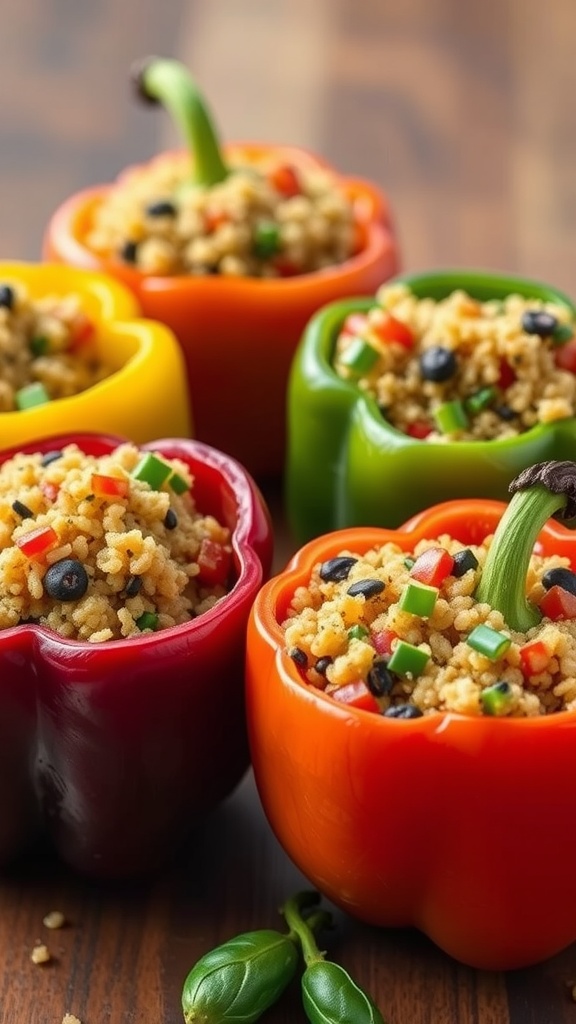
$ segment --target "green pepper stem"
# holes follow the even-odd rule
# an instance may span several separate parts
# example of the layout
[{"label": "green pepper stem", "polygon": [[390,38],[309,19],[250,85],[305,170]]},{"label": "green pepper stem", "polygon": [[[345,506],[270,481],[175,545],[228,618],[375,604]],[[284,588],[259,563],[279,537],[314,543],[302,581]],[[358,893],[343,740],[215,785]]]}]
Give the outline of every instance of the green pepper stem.
[{"label": "green pepper stem", "polygon": [[501,612],[509,629],[525,633],[541,621],[541,613],[526,597],[526,580],[532,551],[540,531],[548,519],[567,504],[567,494],[553,493],[540,483],[526,489],[517,491],[513,496],[496,529],[475,594],[476,601],[488,603],[492,608]]},{"label": "green pepper stem", "polygon": [[204,186],[211,186],[225,179],[229,172],[223,160],[215,128],[199,89],[183,64],[176,60],[153,58],[146,62],[139,72],[138,83],[141,93],[148,99],[160,102],[169,110],[184,138],[192,157],[195,183]]},{"label": "green pepper stem", "polygon": [[324,953],[320,951],[316,942],[313,929],[322,925],[320,918],[323,916],[331,921],[330,915],[322,912],[311,914],[306,920],[301,912],[308,907],[315,905],[320,899],[318,892],[299,892],[288,899],[281,909],[283,915],[290,930],[290,935],[296,935],[301,947],[306,966],[324,959]]}]

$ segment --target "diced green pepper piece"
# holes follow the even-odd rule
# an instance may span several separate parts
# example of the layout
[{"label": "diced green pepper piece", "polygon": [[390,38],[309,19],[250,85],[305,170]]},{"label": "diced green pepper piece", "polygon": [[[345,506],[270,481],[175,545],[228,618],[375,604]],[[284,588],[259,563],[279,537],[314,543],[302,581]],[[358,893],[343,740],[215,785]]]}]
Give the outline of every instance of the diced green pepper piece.
[{"label": "diced green pepper piece", "polygon": [[451,433],[466,429],[469,425],[469,421],[462,401],[457,399],[441,404],[434,412],[434,418],[439,430],[444,434]]},{"label": "diced green pepper piece", "polygon": [[574,336],[574,330],[572,326],[559,322],[552,332],[552,339],[555,344],[562,345],[571,340]]},{"label": "diced green pepper piece", "polygon": [[147,452],[132,472],[133,478],[140,480],[149,484],[152,489],[159,490],[164,482],[169,478],[172,472],[171,467],[163,460],[153,453]]},{"label": "diced green pepper piece", "polygon": [[190,489],[190,485],[185,478],[178,473],[175,472],[171,474],[168,480],[168,485],[176,494],[181,495]]},{"label": "diced green pepper piece", "polygon": [[15,402],[18,409],[22,411],[50,402],[50,397],[43,385],[39,382],[35,382],[24,387],[17,391],[15,395]]},{"label": "diced green pepper piece", "polygon": [[485,387],[474,393],[466,398],[464,403],[466,412],[473,416],[489,407],[496,397],[496,389],[493,387]]},{"label": "diced green pepper piece", "polygon": [[409,570],[412,568],[415,563],[415,559],[413,558],[414,557],[406,556],[403,561],[404,566]]},{"label": "diced green pepper piece", "polygon": [[260,221],[255,228],[253,249],[256,256],[265,259],[276,254],[280,248],[280,232],[279,227],[274,221]]},{"label": "diced green pepper piece", "polygon": [[346,348],[338,357],[339,364],[345,368],[353,375],[359,377],[371,370],[378,358],[378,352],[370,344],[360,337],[354,337],[350,341]]},{"label": "diced green pepper piece", "polygon": [[480,624],[471,631],[467,638],[467,644],[475,650],[494,661],[503,656],[511,645],[511,639],[504,634],[484,624]]},{"label": "diced green pepper piece", "polygon": [[432,614],[438,597],[438,588],[422,583],[416,580],[411,580],[406,585],[399,599],[399,606],[402,610],[421,617],[427,617]]},{"label": "diced green pepper piece", "polygon": [[509,684],[505,681],[499,681],[491,686],[487,687],[481,692],[480,699],[482,710],[484,714],[492,716],[501,716],[506,714],[509,709],[511,702],[511,689]]},{"label": "diced green pepper piece", "polygon": [[152,612],[145,612],[136,620],[136,624],[141,631],[148,630],[154,631],[158,625],[159,618],[157,614]]},{"label": "diced green pepper piece", "polygon": [[388,669],[392,672],[399,675],[405,675],[409,674],[416,678],[423,671],[430,657],[427,652],[403,640],[399,640],[396,644],[388,663]]},{"label": "diced green pepper piece", "polygon": [[30,341],[30,349],[34,357],[38,357],[44,355],[49,349],[49,343],[47,338],[43,336],[35,336]]},{"label": "diced green pepper piece", "polygon": [[369,635],[369,630],[365,627],[360,624],[356,624],[348,630],[348,637],[350,640],[355,639],[361,640]]}]

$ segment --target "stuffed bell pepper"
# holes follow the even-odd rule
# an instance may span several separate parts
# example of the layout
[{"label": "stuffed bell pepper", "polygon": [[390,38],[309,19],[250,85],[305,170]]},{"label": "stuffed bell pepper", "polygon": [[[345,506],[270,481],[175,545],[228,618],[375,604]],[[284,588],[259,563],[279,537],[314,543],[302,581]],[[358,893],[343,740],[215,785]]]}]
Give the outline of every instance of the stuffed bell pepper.
[{"label": "stuffed bell pepper", "polygon": [[569,870],[555,889],[545,882],[576,857],[574,774],[576,770],[576,533],[551,518],[576,516],[576,463],[549,462],[530,467],[512,482],[510,505],[489,499],[450,500],[427,509],[396,530],[363,527],[336,531],[311,541],[296,554],[286,570],[261,588],[250,617],[247,662],[247,709],[253,768],[264,809],[282,846],[311,882],[342,908],[370,924],[388,927],[417,926],[450,955],[473,967],[498,970],[525,966],[549,957],[576,940],[576,883]]},{"label": "stuffed bell pepper", "polygon": [[79,266],[105,270],[132,288],[146,316],[165,322],[177,335],[185,355],[197,437],[233,455],[256,474],[277,474],[283,467],[285,439],[285,390],[291,359],[305,324],[318,307],[343,296],[371,294],[398,269],[398,255],[386,198],[374,184],[339,175],[319,158],[297,147],[267,144],[232,144],[222,149],[201,95],[185,69],[177,61],[150,59],[134,72],[140,97],[164,104],[172,113],[188,146],[186,151],[164,153],[146,165],[128,168],[114,184],[85,190],[66,201],[53,216],[45,237],[46,258]]},{"label": "stuffed bell pepper", "polygon": [[140,874],[166,861],[205,815],[236,786],[248,764],[244,714],[243,671],[246,624],[251,602],[270,569],[272,542],[269,514],[253,481],[234,460],[199,442],[180,439],[160,440],[138,447],[131,441],[95,433],[51,437],[0,453],[0,721],[3,770],[0,785],[0,862],[6,865],[45,834],[62,859],[83,873],[115,877]]},{"label": "stuffed bell pepper", "polygon": [[143,319],[133,295],[124,286],[103,274],[55,265],[37,265],[22,263],[0,263],[0,445],[20,445],[41,436],[80,429],[118,432],[140,443],[158,436],[190,436],[191,418],[182,354],[173,333],[162,324]]},{"label": "stuffed bell pepper", "polygon": [[527,280],[478,272],[443,271],[403,277],[383,285],[373,300],[355,299],[331,304],[317,314],[307,327],[293,363],[288,396],[288,446],[286,484],[288,515],[298,543],[332,529],[368,524],[394,527],[431,503],[462,497],[506,498],[508,483],[523,468],[541,459],[573,457],[576,443],[576,374],[575,305],[556,289]]}]

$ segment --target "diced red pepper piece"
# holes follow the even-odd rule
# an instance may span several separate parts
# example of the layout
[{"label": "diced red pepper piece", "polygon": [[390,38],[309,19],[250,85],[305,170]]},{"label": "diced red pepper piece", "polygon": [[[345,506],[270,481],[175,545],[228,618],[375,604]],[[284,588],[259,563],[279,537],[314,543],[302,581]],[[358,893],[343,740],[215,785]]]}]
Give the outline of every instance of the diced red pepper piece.
[{"label": "diced red pepper piece", "polygon": [[278,257],[273,260],[273,265],[280,277],[290,277],[297,276],[300,272],[299,267],[292,261],[282,257]]},{"label": "diced red pepper piece", "polygon": [[452,573],[454,562],[452,555],[442,547],[431,547],[418,556],[410,571],[410,576],[414,579],[431,587],[440,587],[443,581]]},{"label": "diced red pepper piece", "polygon": [[554,359],[558,368],[576,374],[576,337],[572,340],[557,348],[554,353]]},{"label": "diced red pepper piece", "polygon": [[40,484],[40,488],[47,501],[52,502],[56,501],[59,491],[59,486],[54,483],[46,481],[44,481]]},{"label": "diced red pepper piece", "polygon": [[360,313],[353,313],[348,315],[345,319],[341,329],[341,334],[354,336],[355,337],[364,337],[368,328],[368,323],[369,323],[367,315]]},{"label": "diced red pepper piece", "polygon": [[374,696],[371,694],[363,680],[358,680],[340,687],[330,692],[330,696],[336,701],[342,703],[361,709],[378,713],[380,709]]},{"label": "diced red pepper piece", "polygon": [[286,198],[290,198],[300,194],[302,190],[298,174],[295,168],[287,164],[285,165],[280,165],[271,170],[268,176],[268,180],[273,187]]},{"label": "diced red pepper piece", "polygon": [[521,671],[525,677],[533,676],[545,670],[551,657],[543,641],[532,641],[520,648],[519,654]]},{"label": "diced red pepper piece", "polygon": [[499,372],[498,385],[501,389],[505,390],[515,382],[516,378],[516,374],[512,366],[503,357],[500,361],[500,368]]},{"label": "diced red pepper piece", "polygon": [[405,324],[386,311],[382,311],[380,315],[370,320],[370,330],[381,340],[385,342],[396,342],[407,348],[412,348],[414,344],[414,337],[409,327]]},{"label": "diced red pepper piece", "polygon": [[221,210],[207,210],[204,215],[204,225],[206,233],[213,233],[220,226],[229,221],[229,217],[228,214]]},{"label": "diced red pepper piece", "polygon": [[106,498],[125,497],[129,494],[130,485],[128,480],[124,478],[99,474],[92,474],[91,481],[91,486],[95,495]]},{"label": "diced red pepper piece", "polygon": [[201,543],[198,557],[199,573],[197,578],[203,585],[210,586],[225,585],[229,578],[232,560],[232,555],[231,551],[219,543],[204,537]]},{"label": "diced red pepper piece", "polygon": [[576,596],[558,585],[555,585],[546,592],[540,602],[540,609],[543,615],[554,621],[566,619],[571,619],[576,618]]},{"label": "diced red pepper piece", "polygon": [[94,323],[85,315],[80,312],[71,325],[71,334],[69,348],[74,349],[84,344],[93,338],[96,328]]},{"label": "diced red pepper piece", "polygon": [[394,631],[388,628],[384,628],[373,632],[372,631],[371,638],[372,643],[378,654],[383,655],[391,654],[393,641],[398,639],[398,634]]},{"label": "diced red pepper piece", "polygon": [[423,440],[431,433],[433,429],[431,425],[425,421],[415,421],[408,426],[406,432],[408,435],[416,439]]},{"label": "diced red pepper piece", "polygon": [[42,526],[28,532],[16,540],[16,544],[20,549],[28,558],[32,558],[42,554],[58,543],[58,536],[52,527],[48,526]]}]

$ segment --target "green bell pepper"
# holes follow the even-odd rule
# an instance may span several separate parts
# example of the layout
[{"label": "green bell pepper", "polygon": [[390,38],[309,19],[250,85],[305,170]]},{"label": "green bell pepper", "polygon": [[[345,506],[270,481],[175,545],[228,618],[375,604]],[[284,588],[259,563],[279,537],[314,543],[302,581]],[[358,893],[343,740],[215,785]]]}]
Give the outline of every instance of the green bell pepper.
[{"label": "green bell pepper", "polygon": [[[324,306],[309,322],[293,359],[288,388],[288,432],[286,466],[286,500],[289,523],[298,544],[331,530],[360,525],[395,527],[430,505],[455,498],[476,497],[506,499],[509,482],[526,466],[547,460],[573,458],[576,450],[576,416],[540,424],[514,437],[485,441],[425,441],[407,435],[388,423],[372,397],[360,391],[354,381],[340,378],[331,364],[336,340],[346,318],[353,313],[366,313],[375,303],[375,299],[353,298]],[[394,280],[405,282],[418,298],[431,297],[439,301],[459,287],[478,300],[502,299],[513,293],[567,307],[576,316],[576,307],[565,294],[549,286],[525,279],[476,271],[453,270],[402,276]]]}]

